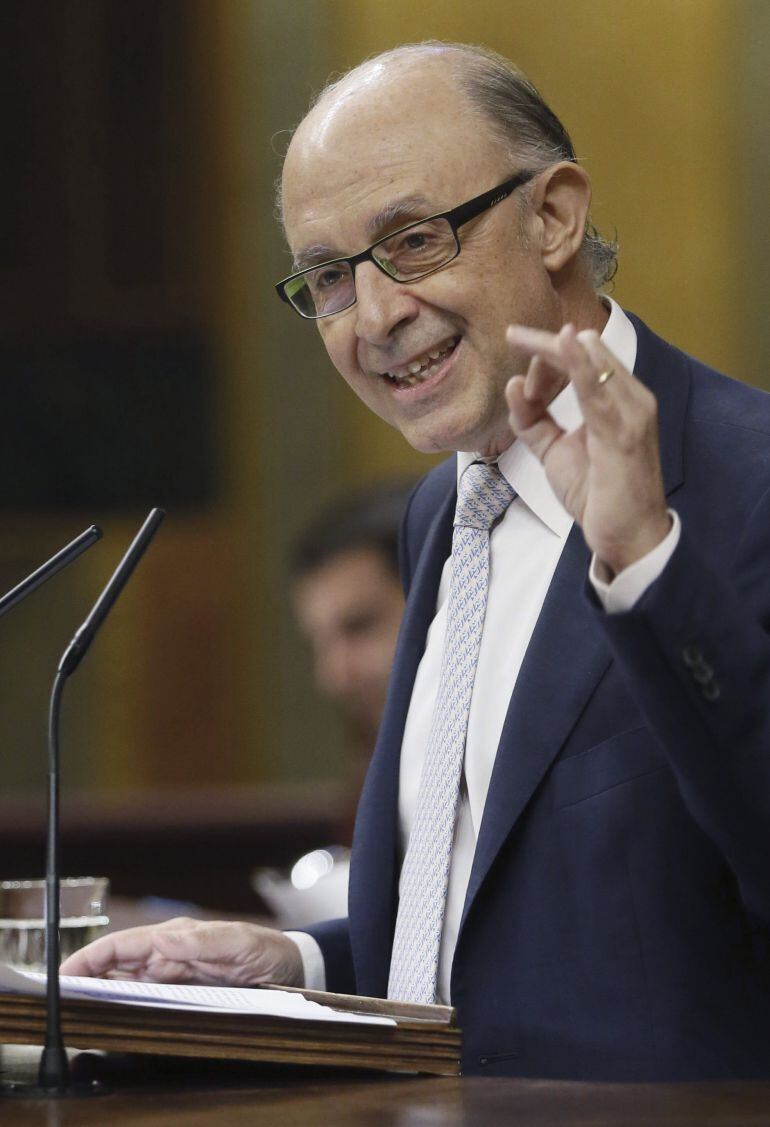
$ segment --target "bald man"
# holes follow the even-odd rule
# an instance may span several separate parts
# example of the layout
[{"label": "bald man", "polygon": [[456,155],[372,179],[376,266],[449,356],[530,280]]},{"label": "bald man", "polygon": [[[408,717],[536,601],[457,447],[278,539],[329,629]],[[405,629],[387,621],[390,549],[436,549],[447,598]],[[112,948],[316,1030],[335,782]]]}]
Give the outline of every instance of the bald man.
[{"label": "bald man", "polygon": [[590,183],[560,122],[521,73],[491,51],[427,43],[396,50],[362,64],[322,94],[293,136],[283,168],[283,216],[296,271],[278,285],[279,294],[305,321],[315,321],[328,356],[356,395],[420,451],[449,451],[451,458],[421,482],[407,511],[402,538],[402,569],[409,594],[383,723],[359,809],[351,874],[350,917],[293,938],[244,925],[180,922],[104,938],[64,964],[70,973],[122,973],[181,981],[286,982],[455,1004],[462,1029],[466,1072],[606,1080],[670,1080],[770,1075],[769,945],[770,701],[770,398],[726,379],[666,344],[600,292],[614,268],[614,250],[589,223]]}]

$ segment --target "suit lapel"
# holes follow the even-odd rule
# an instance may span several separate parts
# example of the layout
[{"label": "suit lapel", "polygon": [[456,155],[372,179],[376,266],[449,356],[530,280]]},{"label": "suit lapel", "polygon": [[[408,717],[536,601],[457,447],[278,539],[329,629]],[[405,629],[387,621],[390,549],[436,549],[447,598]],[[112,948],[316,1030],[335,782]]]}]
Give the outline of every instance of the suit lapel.
[{"label": "suit lapel", "polygon": [[[612,659],[588,599],[582,596],[591,557],[579,526],[573,526],[556,570],[518,677],[500,738],[479,834],[464,908],[462,926],[494,859],[563,745]],[[638,345],[636,373],[658,398],[661,459],[667,496],[676,490],[683,480],[682,432],[690,388],[686,357],[656,337],[634,317]]]},{"label": "suit lapel", "polygon": [[573,525],[521,667],[501,735],[483,815],[465,905],[463,921],[498,852],[556,756],[611,660],[609,650],[593,619],[592,607],[580,595],[591,559],[580,529]]},{"label": "suit lapel", "polygon": [[451,551],[452,526],[457,491],[450,489],[431,523],[413,578],[403,618],[382,725],[358,808],[349,889],[350,929],[358,990],[373,996],[385,996],[396,911],[400,855],[398,832],[398,788],[401,745],[415,677],[424,652],[427,632],[435,614],[437,594],[444,563]]},{"label": "suit lapel", "polygon": [[670,496],[684,481],[684,452],[683,435],[691,389],[690,363],[687,355],[657,337],[634,314],[628,314],[637,333],[637,359],[634,370],[639,379],[655,394],[658,406],[660,456],[666,495]]}]

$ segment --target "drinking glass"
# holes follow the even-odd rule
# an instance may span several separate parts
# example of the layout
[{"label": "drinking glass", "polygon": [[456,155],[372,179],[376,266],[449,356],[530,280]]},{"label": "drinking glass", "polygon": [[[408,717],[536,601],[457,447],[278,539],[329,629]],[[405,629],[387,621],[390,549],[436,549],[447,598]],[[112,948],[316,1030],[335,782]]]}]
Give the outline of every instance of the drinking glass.
[{"label": "drinking glass", "polygon": [[[0,961],[25,970],[45,971],[45,908],[46,886],[44,880],[2,880],[0,884]],[[103,933],[108,925],[107,904],[109,881],[106,877],[61,878],[60,885],[60,951],[62,960]]]}]

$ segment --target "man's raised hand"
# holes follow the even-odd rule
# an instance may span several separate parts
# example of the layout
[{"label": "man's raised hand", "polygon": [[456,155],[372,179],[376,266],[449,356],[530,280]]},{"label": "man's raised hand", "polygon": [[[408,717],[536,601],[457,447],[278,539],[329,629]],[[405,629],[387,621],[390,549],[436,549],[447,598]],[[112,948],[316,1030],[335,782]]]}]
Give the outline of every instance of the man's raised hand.
[{"label": "man's raised hand", "polygon": [[[589,546],[612,577],[648,553],[664,539],[671,526],[665,499],[659,455],[656,400],[650,391],[616,359],[593,329],[578,333],[572,325],[565,325],[558,334],[517,326],[509,327],[506,338],[516,354],[530,356],[527,374],[513,377],[505,388],[511,428],[518,439],[526,444],[543,464],[551,486],[567,510],[581,526]],[[548,404],[568,378],[573,384],[584,418],[583,426],[567,434],[549,413]]]}]

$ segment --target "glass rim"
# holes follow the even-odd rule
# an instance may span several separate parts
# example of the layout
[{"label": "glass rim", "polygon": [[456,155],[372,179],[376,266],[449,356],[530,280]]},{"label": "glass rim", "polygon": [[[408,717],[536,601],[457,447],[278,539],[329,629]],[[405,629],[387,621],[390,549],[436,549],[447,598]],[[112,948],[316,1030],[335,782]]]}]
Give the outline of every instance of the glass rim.
[{"label": "glass rim", "polygon": [[[33,890],[46,887],[47,882],[45,878],[0,879],[0,891]],[[90,884],[109,883],[109,877],[97,876],[60,878],[59,883],[60,887],[84,887]]]}]

